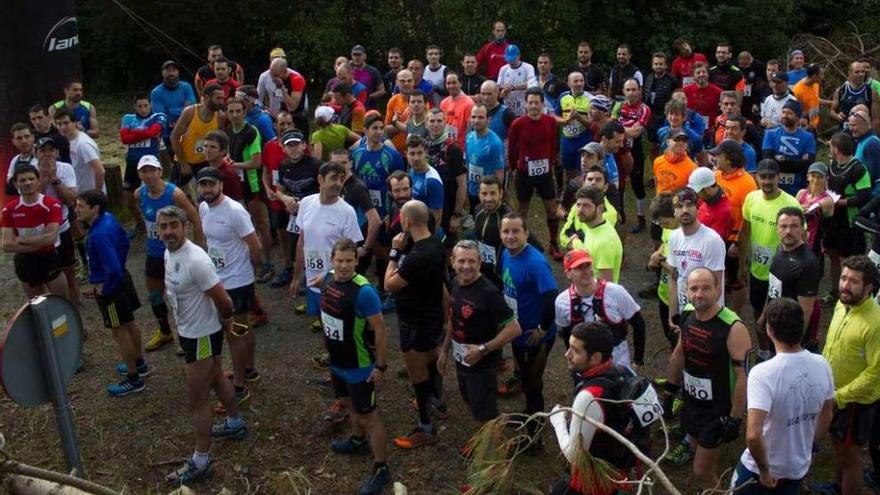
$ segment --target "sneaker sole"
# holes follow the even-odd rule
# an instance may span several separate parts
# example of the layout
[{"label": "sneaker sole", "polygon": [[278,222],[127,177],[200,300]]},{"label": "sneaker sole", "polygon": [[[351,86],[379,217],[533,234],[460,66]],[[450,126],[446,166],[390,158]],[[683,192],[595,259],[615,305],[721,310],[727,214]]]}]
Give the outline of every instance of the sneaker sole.
[{"label": "sneaker sole", "polygon": [[139,388],[130,390],[122,393],[115,394],[108,392],[108,395],[115,398],[127,396],[128,395],[142,392],[146,390],[146,386],[144,386]]}]

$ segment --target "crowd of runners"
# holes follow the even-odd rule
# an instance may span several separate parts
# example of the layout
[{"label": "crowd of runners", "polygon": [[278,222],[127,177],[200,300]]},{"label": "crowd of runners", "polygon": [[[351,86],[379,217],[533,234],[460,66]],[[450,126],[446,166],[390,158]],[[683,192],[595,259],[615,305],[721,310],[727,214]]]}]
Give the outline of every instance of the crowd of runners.
[{"label": "crowd of runners", "polygon": [[[880,456],[880,310],[874,296],[880,285],[880,137],[880,88],[869,59],[852,61],[845,84],[825,91],[822,70],[797,50],[766,63],[722,40],[715,45],[714,63],[680,38],[669,53],[656,50],[641,71],[624,43],[609,68],[593,63],[590,42],[573,45],[577,62],[569,68],[554,67],[554,54],[540,53],[529,64],[500,21],[493,24],[492,39],[454,65],[435,44],[407,62],[399,48],[389,48],[384,72],[369,64],[362,44],[334,60],[334,76],[316,91],[316,80],[291,68],[284,48],[271,49],[267,69],[254,81],[215,44],[190,84],[172,59],[161,64],[161,83],[135,96],[118,129],[127,151],[120,208],[133,220],[127,231],[110,211],[98,136],[111,130],[76,79],[66,84],[62,101],[37,103],[9,132],[19,154],[10,162],[1,237],[27,298],[48,292],[65,297],[86,312],[94,299],[121,357],[106,393],[115,398],[145,390],[151,370],[144,354],[169,346],[183,357],[195,434],[195,453],[166,478],[173,484],[190,484],[213,475],[211,444],[214,439],[244,440],[249,432],[243,409],[260,379],[254,329],[269,322],[255,285],[290,297],[290,309],[307,317],[305,327],[324,336],[326,355],[298,357],[326,370],[336,398],[322,415],[327,422],[350,421],[350,434],[329,445],[339,455],[372,455],[372,466],[358,493],[379,494],[393,478],[387,449],[413,449],[435,443],[449,413],[443,380],[453,376],[473,419],[473,430],[499,415],[498,396],[523,396],[525,414],[554,411],[549,421],[572,473],[552,486],[552,494],[605,494],[622,488],[597,482],[577,469],[583,451],[610,463],[616,480],[635,477],[638,459],[585,417],[637,440],[648,440],[660,414],[673,421],[669,434],[678,442],[663,462],[692,466],[689,490],[718,487],[723,446],[745,436],[746,444],[731,483],[743,493],[798,493],[823,435],[833,439],[835,479],[809,487],[813,493],[854,495],[876,487]],[[396,334],[413,395],[414,426],[389,441],[376,386],[389,371],[388,333]],[[550,407],[544,400],[545,366],[563,355],[571,372],[572,403]],[[647,320],[659,321],[671,351],[658,356],[666,376],[643,378]],[[526,451],[555,457],[541,442],[541,420],[519,424]],[[647,266],[657,282],[633,295],[622,284],[628,274]],[[134,318],[145,299],[158,326],[145,342]],[[627,236],[643,236],[652,253],[644,260],[625,249]],[[126,263],[133,242],[147,246],[143,269]],[[558,286],[551,265],[558,261],[570,285]],[[145,287],[135,287],[129,270],[144,269]],[[816,136],[832,127],[827,156]],[[224,341],[230,350],[232,370],[220,365]],[[545,216],[529,215],[535,193]],[[862,469],[865,448],[875,469]],[[384,320],[393,313],[396,333]],[[830,310],[830,326],[819,324]],[[636,200],[623,202],[628,188]]]}]

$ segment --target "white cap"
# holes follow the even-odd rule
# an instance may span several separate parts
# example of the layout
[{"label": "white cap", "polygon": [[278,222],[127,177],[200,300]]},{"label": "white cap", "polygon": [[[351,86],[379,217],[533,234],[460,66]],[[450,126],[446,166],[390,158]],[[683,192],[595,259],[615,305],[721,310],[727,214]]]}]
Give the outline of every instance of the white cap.
[{"label": "white cap", "polygon": [[320,121],[329,122],[333,117],[335,113],[332,107],[324,105],[320,105],[315,110],[315,119]]},{"label": "white cap", "polygon": [[153,155],[143,155],[139,160],[137,166],[137,171],[145,167],[155,167],[161,169],[163,168],[157,157]]},{"label": "white cap", "polygon": [[688,181],[688,187],[698,193],[708,187],[715,185],[716,181],[714,172],[710,169],[706,167],[699,167],[690,174]]}]

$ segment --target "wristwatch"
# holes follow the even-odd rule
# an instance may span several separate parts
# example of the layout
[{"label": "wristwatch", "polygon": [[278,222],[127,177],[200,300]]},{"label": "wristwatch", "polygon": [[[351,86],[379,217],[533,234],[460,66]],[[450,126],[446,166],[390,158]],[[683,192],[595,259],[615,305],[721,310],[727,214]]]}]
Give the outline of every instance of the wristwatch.
[{"label": "wristwatch", "polygon": [[396,248],[392,248],[389,253],[389,260],[396,262],[398,262],[400,258],[401,254],[400,253]]},{"label": "wristwatch", "polygon": [[486,344],[480,344],[477,349],[480,355],[485,355],[490,351]]}]

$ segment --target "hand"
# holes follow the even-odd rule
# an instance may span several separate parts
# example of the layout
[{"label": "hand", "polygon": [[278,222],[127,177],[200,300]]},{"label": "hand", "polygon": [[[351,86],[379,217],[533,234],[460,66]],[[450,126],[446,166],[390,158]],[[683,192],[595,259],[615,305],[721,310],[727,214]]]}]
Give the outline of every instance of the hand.
[{"label": "hand", "polygon": [[766,321],[763,314],[757,319],[756,324],[756,330],[758,334],[762,334],[766,335],[766,328],[765,330]]},{"label": "hand", "polygon": [[280,88],[282,85],[283,87],[283,82],[280,77],[272,76],[272,80],[275,85]]},{"label": "hand", "polygon": [[560,219],[565,219],[567,215],[564,208],[560,205],[557,208],[557,217]]},{"label": "hand", "polygon": [[671,316],[668,322],[671,330],[676,334],[680,334],[681,330],[679,326],[673,322]]},{"label": "hand", "polygon": [[392,243],[392,248],[396,249],[399,251],[404,249],[405,245],[406,233],[398,233],[392,240],[391,245]]},{"label": "hand", "polygon": [[317,275],[316,275],[310,279],[307,280],[307,286],[310,287],[316,287],[320,285],[323,280],[326,274],[322,273]]},{"label": "hand", "polygon": [[728,255],[732,258],[739,258],[738,244],[735,242],[733,243],[732,243],[728,249]]},{"label": "hand", "polygon": [[436,364],[437,369],[441,376],[445,376],[447,371],[448,359],[448,355],[445,349],[441,349],[438,353]]},{"label": "hand", "polygon": [[299,290],[299,279],[298,277],[294,277],[290,284],[289,289],[289,293],[290,297],[295,298],[298,296]]},{"label": "hand", "polygon": [[573,246],[574,242],[580,240],[580,237],[576,234],[571,234],[573,235],[569,236],[569,245],[572,246]]},{"label": "hand", "polygon": [[648,265],[649,268],[658,268],[664,258],[661,252],[657,251],[651,254]]},{"label": "hand", "polygon": [[843,197],[842,197],[838,199],[838,200],[835,204],[835,206],[840,207],[846,207],[847,205],[847,199]]},{"label": "hand", "polygon": [[634,373],[638,375],[639,374],[641,370],[643,365],[639,364],[637,364],[633,362],[632,364],[631,362],[631,368]]},{"label": "hand", "polygon": [[557,425],[564,426],[570,416],[570,412],[564,409],[562,405],[556,404],[551,411],[550,416],[550,422],[556,427]]},{"label": "hand", "polygon": [[784,155],[778,154],[774,156],[774,158],[777,162],[781,162],[786,161],[786,157]]},{"label": "hand", "polygon": [[374,367],[371,373],[367,379],[367,381],[372,383],[377,384],[383,379],[384,374],[381,370],[376,367]]},{"label": "hand", "polygon": [[364,257],[368,255],[370,251],[363,246],[359,246],[358,248],[357,246],[357,255],[359,259]]},{"label": "hand", "polygon": [[527,332],[529,336],[527,342],[530,346],[534,346],[539,344],[546,334],[546,331],[539,327],[528,331]]},{"label": "hand", "polygon": [[272,201],[276,201],[280,199],[278,197],[277,195],[274,190],[275,189],[267,189],[266,192],[267,198]]},{"label": "hand", "polygon": [[729,443],[735,441],[739,437],[741,421],[740,419],[735,419],[729,416],[720,417],[721,428],[719,434],[722,443]]},{"label": "hand", "polygon": [[759,478],[760,484],[768,488],[775,488],[778,482],[778,480],[770,475],[770,473],[763,471],[759,473]]},{"label": "hand", "polygon": [[231,329],[233,321],[232,318],[221,318],[220,320],[224,331],[228,331]]},{"label": "hand", "polygon": [[478,350],[478,346],[470,346],[468,351],[463,358],[465,363],[472,366],[478,362],[483,356]]}]

